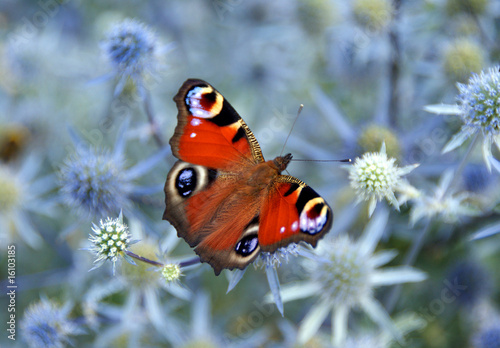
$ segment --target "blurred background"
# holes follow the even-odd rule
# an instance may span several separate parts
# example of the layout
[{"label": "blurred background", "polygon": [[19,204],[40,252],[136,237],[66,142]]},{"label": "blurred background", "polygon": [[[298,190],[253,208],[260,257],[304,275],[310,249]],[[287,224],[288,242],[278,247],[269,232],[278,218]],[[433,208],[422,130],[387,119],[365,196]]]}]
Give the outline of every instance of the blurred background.
[{"label": "blurred background", "polygon": [[[466,155],[467,145],[442,155],[441,150],[462,125],[460,117],[424,112],[424,105],[457,103],[457,83],[467,83],[471,75],[499,64],[500,2],[491,0],[436,0],[420,1],[356,0],[352,1],[290,0],[263,1],[221,0],[164,1],[2,0],[0,7],[0,249],[1,268],[0,321],[8,322],[8,245],[16,245],[16,341],[9,340],[4,328],[0,337],[1,346],[76,346],[154,346],[214,347],[241,344],[248,346],[301,346],[296,341],[297,330],[316,298],[285,302],[283,317],[273,303],[262,302],[271,289],[262,267],[250,267],[235,288],[227,294],[229,271],[216,278],[208,264],[186,268],[176,286],[166,285],[148,265],[135,267],[118,261],[115,277],[110,262],[91,272],[95,255],[79,249],[88,247],[92,224],[106,217],[117,218],[121,210],[134,238],[142,240],[131,250],[148,258],[165,252],[169,260],[185,260],[196,255],[167,222],[162,221],[165,177],[175,160],[167,146],[176,124],[177,109],[172,99],[186,78],[202,78],[219,90],[244,119],[255,134],[267,160],[279,155],[301,103],[305,106],[284,149],[300,159],[355,159],[364,153],[379,151],[383,141],[398,165],[421,164],[406,179],[433,198],[444,171],[455,168]],[[380,347],[498,347],[500,343],[499,301],[500,297],[499,236],[470,242],[470,235],[499,223],[499,171],[487,171],[479,146],[475,146],[453,182],[455,192],[467,192],[467,204],[477,212],[471,216],[449,206],[410,225],[411,203],[403,204],[399,213],[383,201],[377,209],[391,209],[378,248],[398,251],[388,267],[402,265],[422,229],[427,231],[412,264],[428,275],[426,281],[404,285],[396,303],[389,307],[391,286],[373,291],[397,325],[400,316],[411,312],[421,320],[405,330],[405,342],[379,338],[384,332],[360,311],[352,311],[347,326],[351,347],[375,346]],[[349,234],[355,241],[369,221],[366,202],[353,205],[357,199],[344,167],[336,163],[292,162],[287,171],[309,184],[329,202],[336,216],[332,234]],[[115,53],[120,24],[132,19],[139,39],[134,46],[143,56],[136,63]],[[76,200],[72,195],[84,181],[108,172],[116,175],[89,184],[90,188],[102,187],[114,195],[105,206]],[[292,257],[277,270],[282,286],[306,279],[300,257]],[[330,346],[332,322],[329,317],[305,346]],[[465,293],[448,302],[441,299],[447,281],[466,284]],[[53,334],[33,335],[31,327],[53,326]],[[500,158],[494,145],[493,157]]]}]

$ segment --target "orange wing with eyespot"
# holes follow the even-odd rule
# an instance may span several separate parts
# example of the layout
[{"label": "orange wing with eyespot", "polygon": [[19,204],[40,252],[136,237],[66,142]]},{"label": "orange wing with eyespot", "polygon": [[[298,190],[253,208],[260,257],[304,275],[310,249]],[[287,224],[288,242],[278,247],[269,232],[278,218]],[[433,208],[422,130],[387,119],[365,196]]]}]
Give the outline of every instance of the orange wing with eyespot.
[{"label": "orange wing with eyespot", "polygon": [[300,180],[294,177],[280,174],[277,178],[271,190],[267,196],[261,208],[259,222],[259,233],[258,237],[260,247],[263,251],[272,252],[291,243],[297,243],[301,241],[305,241],[315,247],[318,240],[324,236],[331,227],[333,219],[333,214],[331,209],[323,198],[310,187]]}]

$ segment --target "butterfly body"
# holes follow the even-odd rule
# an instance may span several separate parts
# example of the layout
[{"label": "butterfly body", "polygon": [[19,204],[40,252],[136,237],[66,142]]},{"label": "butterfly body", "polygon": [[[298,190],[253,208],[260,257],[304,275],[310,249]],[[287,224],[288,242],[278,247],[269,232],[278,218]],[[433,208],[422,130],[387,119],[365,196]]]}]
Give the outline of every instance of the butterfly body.
[{"label": "butterfly body", "polygon": [[291,154],[277,157],[273,160],[265,161],[258,143],[246,124],[220,93],[207,83],[201,80],[190,79],[185,82],[174,99],[179,110],[178,123],[170,143],[174,155],[179,159],[170,171],[165,185],[166,207],[164,218],[172,223],[180,236],[191,246],[200,257],[201,261],[209,263],[218,275],[222,269],[244,268],[255,259],[260,251],[272,252],[291,243],[305,241],[315,246],[317,242],[331,227],[333,216],[330,208],[318,194],[299,179],[282,174],[292,158]]}]

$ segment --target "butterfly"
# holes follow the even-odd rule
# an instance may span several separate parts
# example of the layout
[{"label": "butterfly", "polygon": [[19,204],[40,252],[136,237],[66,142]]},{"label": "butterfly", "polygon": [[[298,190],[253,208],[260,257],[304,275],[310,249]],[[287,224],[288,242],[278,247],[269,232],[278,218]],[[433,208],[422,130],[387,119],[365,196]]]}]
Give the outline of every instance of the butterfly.
[{"label": "butterfly", "polygon": [[178,109],[177,124],[170,142],[173,155],[179,159],[173,166],[168,174],[164,189],[166,207],[163,217],[175,227],[179,236],[189,244],[199,256],[201,261],[210,264],[217,276],[224,269],[243,269],[256,258],[261,251],[271,253],[282,247],[303,241],[315,246],[331,227],[333,219],[332,210],[322,197],[302,181],[292,176],[281,174],[292,159],[292,154],[277,157],[273,160],[265,161],[256,138],[247,125],[225,98],[207,82],[197,79],[187,79],[174,98]]}]

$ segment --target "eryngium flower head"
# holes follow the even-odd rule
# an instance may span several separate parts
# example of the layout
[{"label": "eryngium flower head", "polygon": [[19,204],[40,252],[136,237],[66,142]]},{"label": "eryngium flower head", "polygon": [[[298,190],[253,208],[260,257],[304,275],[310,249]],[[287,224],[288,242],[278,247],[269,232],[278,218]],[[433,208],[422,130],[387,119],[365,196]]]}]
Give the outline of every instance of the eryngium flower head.
[{"label": "eryngium flower head", "polygon": [[467,84],[457,84],[460,93],[457,98],[459,106],[458,114],[461,118],[464,124],[459,132],[453,136],[451,140],[444,146],[443,153],[450,151],[460,146],[470,137],[480,132],[483,136],[482,152],[485,163],[489,171],[491,171],[491,165],[490,161],[492,157],[491,147],[493,142],[500,151],[500,66],[492,67],[487,72],[483,71],[478,75],[474,73]]},{"label": "eryngium flower head", "polygon": [[500,76],[499,67],[491,68],[486,74],[483,70],[479,75],[474,73],[467,84],[458,83],[457,86],[460,92],[458,99],[459,104],[462,111],[462,119],[466,126],[472,132],[481,131],[486,135],[498,136],[500,133]]},{"label": "eryngium flower head", "polygon": [[97,259],[93,262],[97,265],[93,269],[101,266],[107,259],[113,263],[113,274],[115,269],[115,264],[119,257],[125,257],[125,252],[132,243],[130,233],[127,225],[123,223],[123,217],[121,213],[118,218],[114,219],[108,217],[105,221],[101,220],[99,226],[93,224],[92,231],[95,233],[88,236],[93,245],[90,249],[97,255]]},{"label": "eryngium flower head", "polygon": [[140,79],[144,73],[153,72],[157,64],[156,58],[157,42],[156,35],[145,25],[134,19],[127,19],[122,22],[115,25],[108,34],[106,39],[102,45],[103,49],[119,75],[123,78],[130,77],[135,80]]},{"label": "eryngium flower head", "polygon": [[358,240],[354,241],[345,235],[325,239],[316,249],[317,257],[304,260],[308,279],[282,289],[282,297],[284,302],[307,297],[316,297],[317,301],[305,316],[299,329],[298,340],[302,344],[306,342],[317,333],[321,325],[332,312],[332,340],[333,346],[344,347],[347,334],[349,312],[354,308],[360,308],[374,321],[382,328],[396,337],[400,338],[400,332],[393,324],[388,314],[374,296],[374,289],[378,287],[409,282],[417,282],[425,279],[425,275],[417,270],[407,266],[384,268],[380,267],[391,261],[397,254],[392,251],[374,251],[384,231],[389,215],[387,210],[379,210],[370,221],[363,234]]},{"label": "eryngium flower head", "polygon": [[176,281],[178,281],[180,277],[182,274],[181,268],[180,268],[179,264],[171,263],[172,264],[167,264],[161,269],[162,277],[165,279],[166,283],[170,283]]},{"label": "eryngium flower head", "polygon": [[29,347],[53,347],[58,348],[67,347],[71,342],[68,336],[82,334],[83,330],[73,321],[68,318],[71,307],[67,305],[60,307],[48,299],[43,299],[38,302],[30,305],[26,311],[21,322],[22,337]]},{"label": "eryngium flower head", "polygon": [[369,201],[369,215],[371,216],[375,208],[377,202],[385,198],[399,211],[399,204],[394,193],[403,183],[402,176],[407,174],[413,170],[418,165],[411,165],[400,168],[395,163],[396,160],[387,156],[384,143],[379,153],[365,153],[361,158],[357,158],[352,166],[347,166],[350,182],[356,193],[358,202],[365,201]]},{"label": "eryngium flower head", "polygon": [[99,153],[89,149],[82,149],[74,155],[66,160],[62,168],[60,178],[62,187],[61,190],[65,198],[68,205],[77,210],[80,214],[88,216],[103,216],[115,214],[122,209],[128,208],[130,204],[128,196],[131,191],[131,184],[125,175],[125,170],[123,161],[121,156],[113,156],[105,152]]}]

